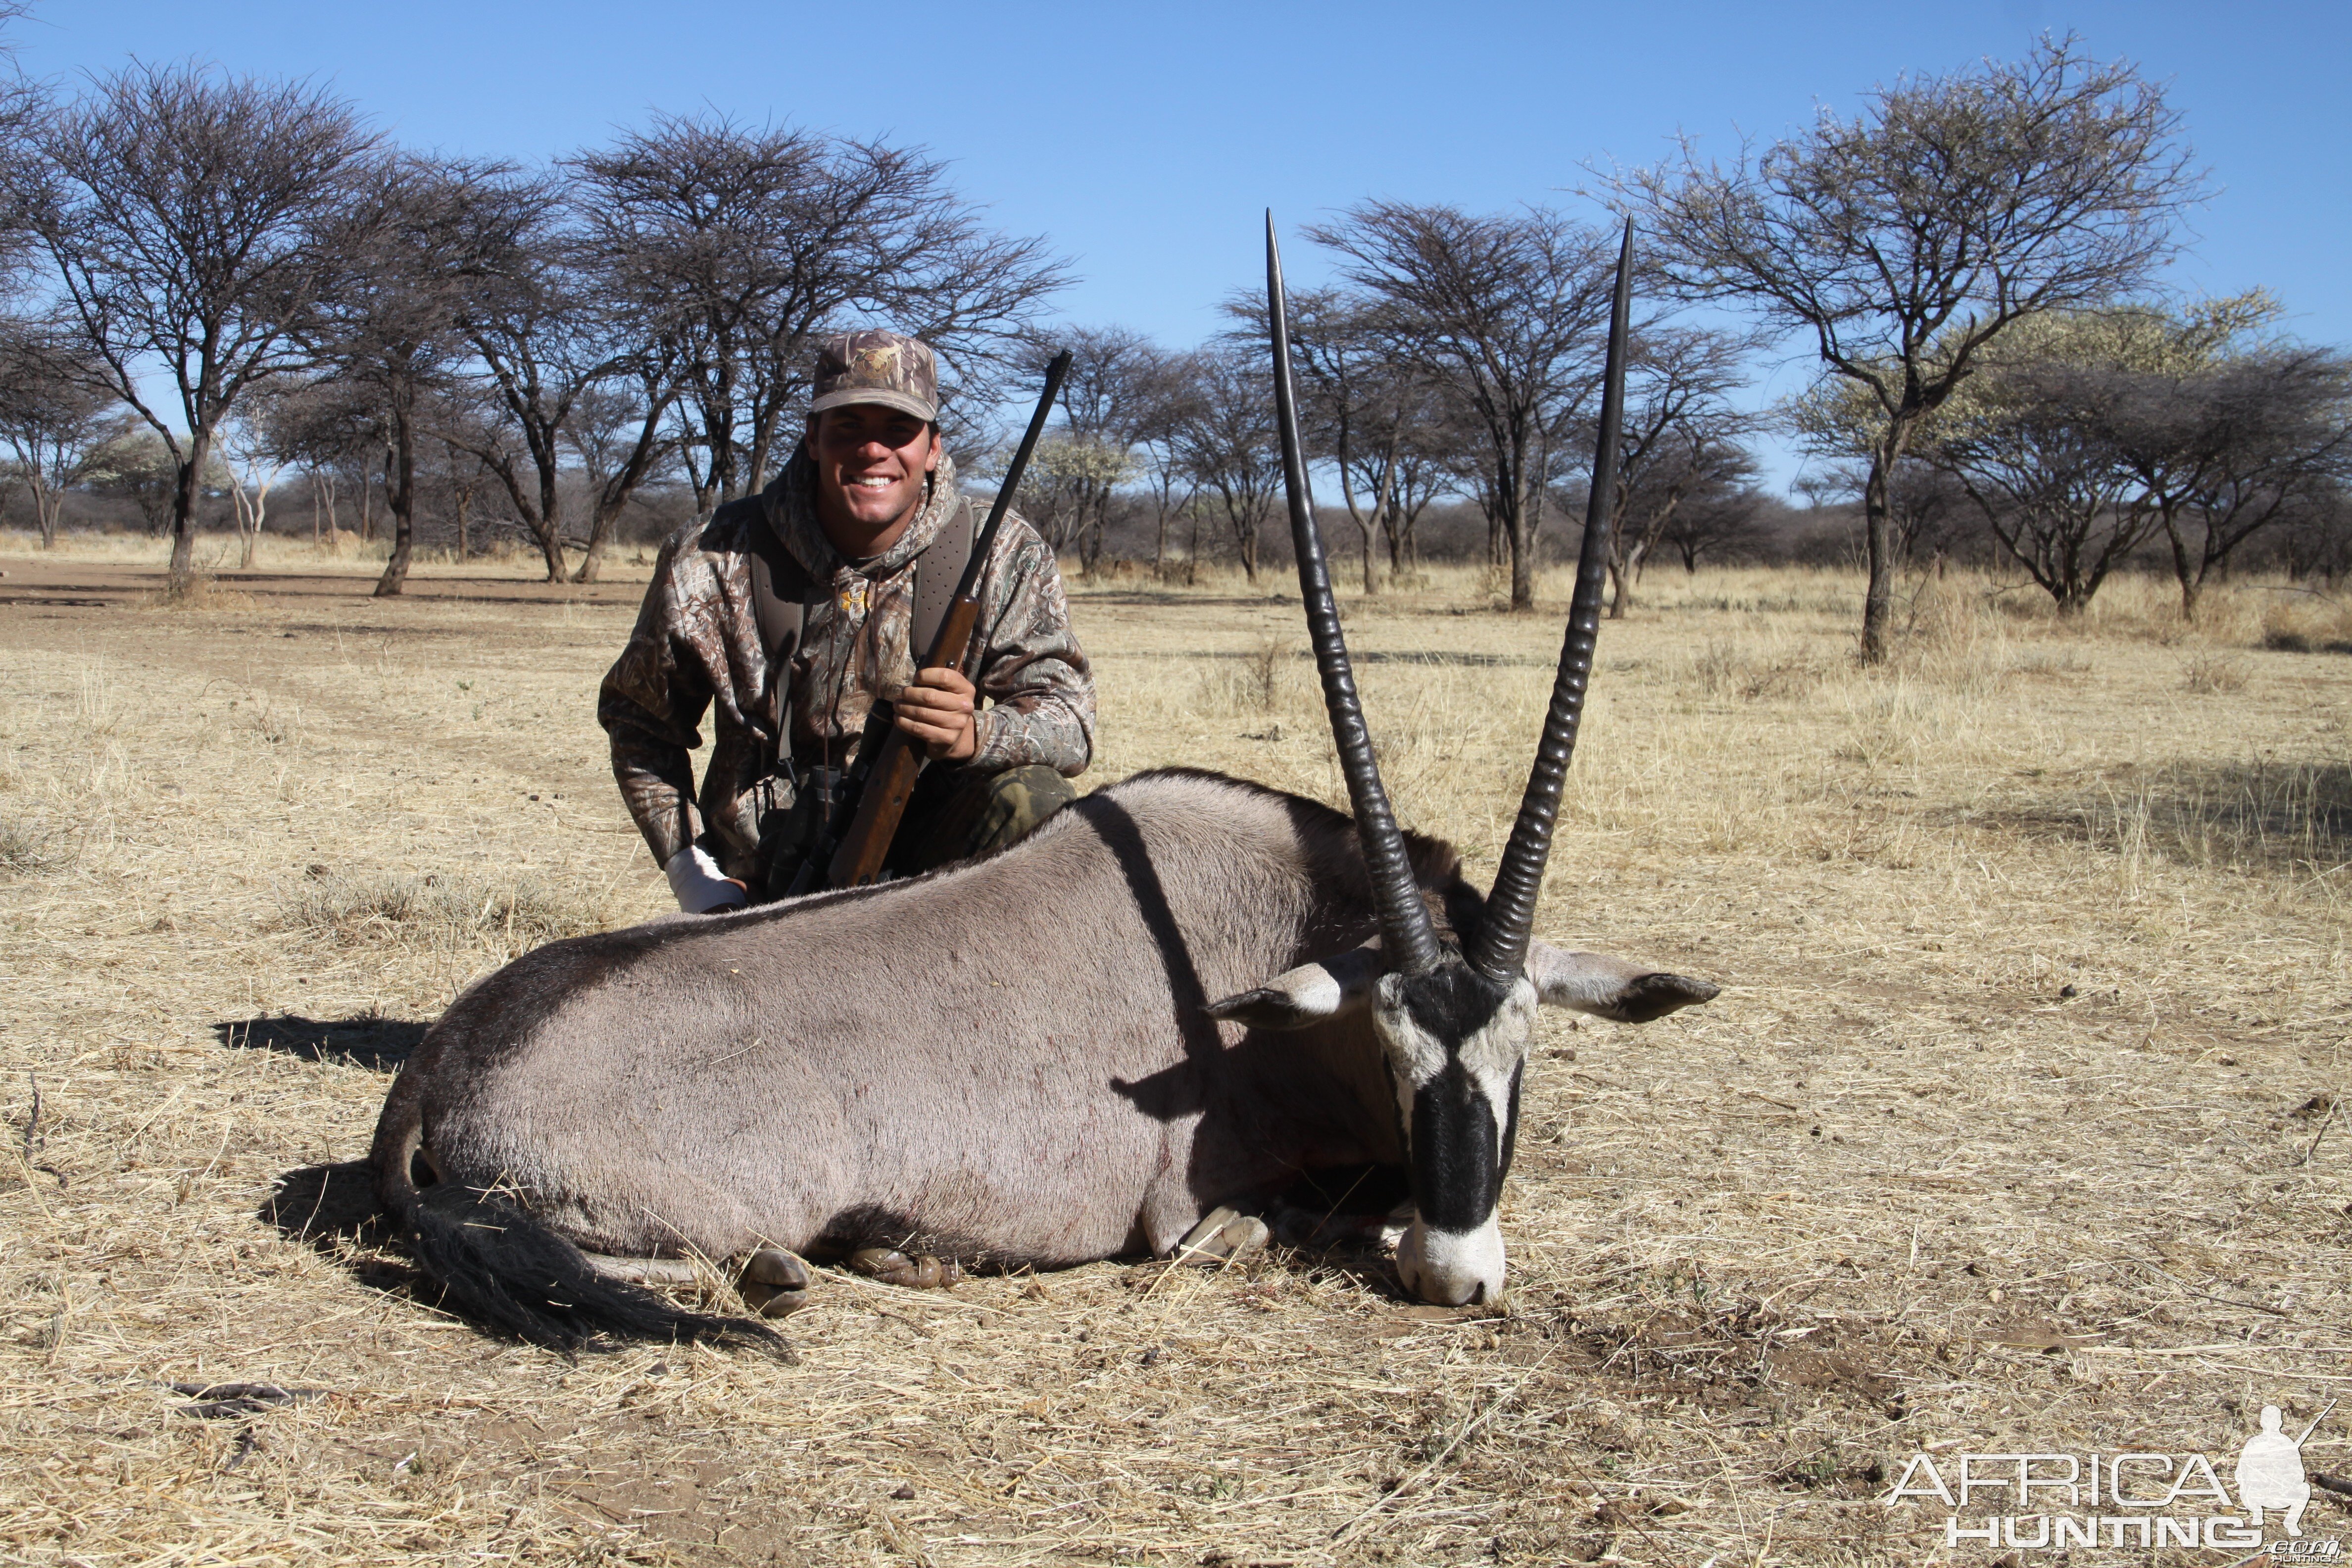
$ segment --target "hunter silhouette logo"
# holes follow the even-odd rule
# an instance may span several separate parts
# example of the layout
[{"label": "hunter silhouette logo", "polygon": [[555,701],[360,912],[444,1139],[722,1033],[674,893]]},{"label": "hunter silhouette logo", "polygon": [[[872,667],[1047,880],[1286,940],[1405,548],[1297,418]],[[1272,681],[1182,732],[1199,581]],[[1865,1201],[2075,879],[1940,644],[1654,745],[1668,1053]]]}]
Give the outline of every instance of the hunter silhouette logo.
[{"label": "hunter silhouette logo", "polygon": [[2301,1537],[2300,1519],[2313,1494],[2302,1459],[2301,1447],[2319,1423],[2315,1419],[2299,1438],[2289,1440],[2282,1431],[2283,1415],[2278,1405],[2265,1405],[2261,1412],[2261,1429],[2243,1445],[2234,1475],[2241,1506],[2247,1511],[2251,1526],[2261,1528],[2265,1510],[2283,1510],[2285,1532],[2290,1538]]},{"label": "hunter silhouette logo", "polygon": [[[2338,1541],[2305,1539],[2300,1524],[2314,1490],[2303,1463],[2302,1447],[2335,1406],[2332,1403],[2297,1436],[2287,1436],[2280,1406],[2263,1406],[2257,1431],[2242,1445],[2233,1475],[2235,1498],[2207,1455],[2138,1451],[2081,1455],[2053,1453],[1916,1454],[1885,1500],[1889,1508],[1906,1500],[1934,1499],[1948,1507],[1943,1533],[1947,1548],[1972,1542],[2018,1552],[2058,1551],[2077,1547],[2140,1547],[2263,1548],[2266,1515],[2273,1515],[2284,1536],[2267,1548],[2279,1560],[2337,1562],[2343,1552]],[[2000,1514],[1964,1524],[1961,1515],[1988,1502],[1990,1493]]]}]

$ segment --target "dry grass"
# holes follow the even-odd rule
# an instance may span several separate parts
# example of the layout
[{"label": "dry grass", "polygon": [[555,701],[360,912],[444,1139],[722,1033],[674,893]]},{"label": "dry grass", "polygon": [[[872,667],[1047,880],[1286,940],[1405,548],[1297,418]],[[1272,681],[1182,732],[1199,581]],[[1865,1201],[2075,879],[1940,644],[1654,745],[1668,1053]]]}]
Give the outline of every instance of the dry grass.
[{"label": "dry grass", "polygon": [[221,585],[216,576],[208,571],[197,570],[178,577],[167,577],[161,587],[142,598],[139,607],[194,612],[251,611],[255,606],[254,595]]},{"label": "dry grass", "polygon": [[2352,653],[2352,605],[2326,595],[2295,592],[2264,607],[2262,617],[2262,646],[2275,651],[2305,653],[2313,652]]},{"label": "dry grass", "polygon": [[[1727,982],[1713,1006],[1644,1028],[1545,1023],[1504,1215],[1515,1286],[1507,1311],[1452,1313],[1403,1303],[1384,1259],[1280,1255],[1223,1275],[1125,1262],[918,1296],[828,1273],[792,1329],[802,1366],[644,1346],[571,1364],[438,1317],[366,1218],[357,1172],[390,1071],[457,987],[531,940],[660,910],[667,892],[612,795],[592,694],[633,613],[628,602],[369,603],[357,569],[350,591],[192,616],[139,608],[0,608],[0,822],[40,824],[75,856],[0,886],[0,1555],[28,1563],[608,1562],[1895,1563],[1927,1556],[1941,1520],[1876,1503],[1891,1465],[1921,1445],[2232,1452],[2266,1401],[2307,1422],[2343,1387],[2352,1149],[2332,1110],[2346,1093],[2352,662],[2268,647],[2273,586],[2229,584],[2186,629],[2163,584],[2117,584],[2074,622],[1975,578],[1906,584],[1896,659],[1866,672],[1849,657],[1859,584],[1832,573],[1654,573],[1630,618],[1609,625],[1540,929]],[[1104,696],[1098,782],[1162,763],[1217,766],[1329,799],[1339,792],[1297,615],[1275,579],[1191,591],[1111,582],[1076,601]],[[1400,808],[1489,868],[1517,804],[1559,618],[1492,616],[1479,574],[1433,571],[1423,591],[1347,605],[1368,705]],[[171,1384],[269,1383],[290,1395],[204,1417]],[[2340,1408],[2305,1449],[2314,1468],[2352,1466]],[[2305,1530],[2346,1532],[2321,1500]]]},{"label": "dry grass", "polygon": [[71,847],[62,837],[37,821],[0,815],[0,877],[45,872],[59,868],[71,859]]},{"label": "dry grass", "polygon": [[351,946],[398,944],[433,951],[480,950],[500,963],[549,941],[605,930],[624,922],[621,909],[610,896],[583,895],[532,879],[499,882],[466,875],[337,873],[321,865],[310,868],[304,881],[281,900],[283,927]]},{"label": "dry grass", "polygon": [[[37,531],[0,528],[0,558],[29,563],[83,563],[156,568],[159,578],[150,607],[171,602],[171,586],[161,578],[173,549],[169,537],[119,531],[62,533],[55,548],[42,549]],[[264,533],[257,542],[256,572],[323,571],[372,577],[380,573],[392,550],[388,533],[366,541],[346,528],[313,540],[306,534]],[[543,574],[543,563],[536,549],[511,533],[482,541],[463,563],[446,547],[419,548],[413,555],[411,574],[424,578],[486,570],[510,573],[527,580]],[[233,532],[200,531],[193,549],[195,577],[242,574],[243,542]],[[608,564],[617,574],[635,570],[641,580],[653,557],[650,546],[615,545],[608,556]],[[569,559],[577,565],[577,551]]]}]

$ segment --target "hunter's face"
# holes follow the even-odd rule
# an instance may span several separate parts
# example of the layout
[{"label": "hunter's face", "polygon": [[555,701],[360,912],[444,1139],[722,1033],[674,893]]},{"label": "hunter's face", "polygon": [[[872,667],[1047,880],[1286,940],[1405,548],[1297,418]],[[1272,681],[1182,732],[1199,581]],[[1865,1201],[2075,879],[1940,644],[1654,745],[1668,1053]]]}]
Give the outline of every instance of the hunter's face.
[{"label": "hunter's face", "polygon": [[941,449],[940,438],[928,424],[912,415],[879,405],[856,404],[827,410],[818,417],[808,442],[818,472],[820,516],[846,553],[863,555],[888,548],[923,499],[927,476],[937,468]]}]

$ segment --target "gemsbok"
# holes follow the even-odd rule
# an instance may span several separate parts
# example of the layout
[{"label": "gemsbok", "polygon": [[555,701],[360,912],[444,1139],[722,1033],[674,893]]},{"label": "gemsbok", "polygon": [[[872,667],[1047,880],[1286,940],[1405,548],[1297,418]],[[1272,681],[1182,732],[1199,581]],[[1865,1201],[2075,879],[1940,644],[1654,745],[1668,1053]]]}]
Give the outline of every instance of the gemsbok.
[{"label": "gemsbok", "polygon": [[[1276,389],[1302,594],[1353,816],[1233,777],[1185,770],[1147,772],[1084,797],[1003,855],[916,879],[558,942],[526,955],[466,990],[427,1035],[388,1093],[372,1153],[380,1201],[452,1303],[489,1324],[567,1350],[600,1331],[782,1343],[761,1323],[688,1311],[631,1280],[674,1277],[693,1258],[742,1260],[746,1299],[796,1306],[810,1279],[798,1258],[881,1247],[979,1266],[1054,1268],[1128,1253],[1219,1246],[1217,1232],[1256,1226],[1249,1209],[1308,1172],[1366,1163],[1406,1168],[1415,1212],[1395,1251],[1404,1286],[1440,1304],[1496,1299],[1506,1281],[1497,1195],[1512,1159],[1525,1061],[1539,1004],[1638,1023],[1716,995],[1713,984],[1532,940],[1531,925],[1590,671],[1600,600],[1606,507],[1590,513],[1565,647],[1527,793],[1490,895],[1466,884],[1449,845],[1399,829],[1379,777],[1309,506],[1292,396],[1285,297],[1270,216],[1268,265]],[[1622,392],[1631,229],[1618,271],[1595,497],[1608,494]]]}]

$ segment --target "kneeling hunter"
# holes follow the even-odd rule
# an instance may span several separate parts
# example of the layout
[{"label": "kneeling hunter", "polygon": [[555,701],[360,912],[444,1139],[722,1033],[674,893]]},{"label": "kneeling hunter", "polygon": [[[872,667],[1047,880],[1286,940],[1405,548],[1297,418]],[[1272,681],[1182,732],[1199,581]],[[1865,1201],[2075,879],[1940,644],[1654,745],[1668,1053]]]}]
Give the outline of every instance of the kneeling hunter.
[{"label": "kneeling hunter", "polygon": [[[782,896],[817,847],[836,783],[856,760],[875,703],[889,702],[896,725],[929,757],[884,865],[901,876],[1009,847],[1076,796],[1068,781],[1090,761],[1096,707],[1088,663],[1069,626],[1067,602],[1052,552],[1026,521],[1008,513],[982,567],[971,670],[916,668],[971,552],[978,525],[939,435],[936,363],[927,344],[893,332],[868,331],[835,336],[820,348],[808,432],[800,449],[764,492],[727,504],[666,540],[630,641],[604,680],[598,708],[623,796],[685,910],[706,913]],[[698,800],[688,755],[708,710],[715,731]]]}]

